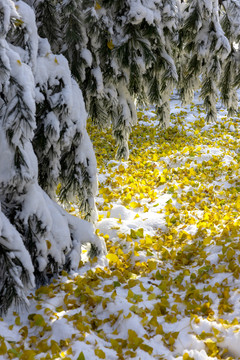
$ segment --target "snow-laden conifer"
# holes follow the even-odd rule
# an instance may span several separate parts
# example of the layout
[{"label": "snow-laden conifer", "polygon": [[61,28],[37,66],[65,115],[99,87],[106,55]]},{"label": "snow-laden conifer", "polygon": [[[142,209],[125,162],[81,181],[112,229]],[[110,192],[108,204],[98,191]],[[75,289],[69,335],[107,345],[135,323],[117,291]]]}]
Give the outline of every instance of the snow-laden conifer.
[{"label": "snow-laden conifer", "polygon": [[[160,123],[167,123],[169,117],[165,115],[168,108],[169,96],[173,85],[177,78],[176,68],[172,56],[172,44],[169,40],[174,38],[178,20],[177,9],[175,1],[141,1],[126,0],[117,2],[103,1],[96,2],[85,10],[85,18],[87,29],[92,29],[89,41],[95,46],[94,54],[99,54],[99,59],[94,70],[90,73],[97,79],[101,79],[102,85],[96,87],[95,94],[101,89],[101,94],[108,106],[104,107],[112,122],[113,133],[116,139],[118,147],[117,158],[128,157],[127,141],[132,127],[136,122],[136,106],[152,103],[159,106]],[[99,113],[93,114],[90,110],[90,116],[99,118]],[[90,101],[95,101],[93,96]],[[94,108],[93,104],[90,109]]]},{"label": "snow-laden conifer", "polygon": [[[137,121],[136,107],[150,103],[156,104],[158,108],[159,120],[161,124],[167,125],[169,120],[169,96],[174,84],[177,80],[177,73],[173,58],[173,51],[176,44],[179,15],[177,1],[164,0],[160,1],[150,0],[126,0],[116,1],[102,0],[98,1],[72,0],[64,0],[57,3],[55,9],[61,19],[61,35],[58,46],[61,52],[68,58],[72,72],[81,87],[88,112],[94,123],[103,128],[111,125],[118,146],[117,158],[128,158],[128,140],[132,127]],[[35,0],[34,4],[37,14],[41,13],[41,0]],[[44,27],[42,16],[38,16],[38,23]],[[50,3],[54,6],[54,0]]]},{"label": "snow-laden conifer", "polygon": [[239,1],[231,0],[227,0],[222,2],[222,13],[221,24],[224,31],[229,41],[231,46],[231,50],[224,64],[223,70],[220,81],[220,88],[222,100],[223,104],[228,108],[228,112],[229,116],[233,116],[238,109],[238,98],[236,90],[240,85],[240,53],[239,49],[240,35],[240,5]]},{"label": "snow-laden conifer", "polygon": [[38,158],[39,168],[39,183],[53,198],[55,193],[59,180],[61,184],[59,196],[61,200],[68,202],[75,198],[77,194],[79,207],[85,217],[90,220],[96,221],[96,211],[94,201],[97,189],[96,170],[96,161],[92,145],[86,130],[86,120],[87,116],[81,92],[76,83],[72,78],[66,59],[61,55],[55,55],[51,53],[49,45],[46,39],[39,39],[39,53],[35,78],[37,95],[36,99],[37,105],[37,127],[33,141],[33,146]]},{"label": "snow-laden conifer", "polygon": [[57,10],[61,2],[57,0],[24,0],[27,4],[35,8],[35,15],[36,21],[38,28],[38,32],[39,36],[43,38],[47,38],[50,43],[51,43],[51,47],[54,52],[59,51],[58,45],[61,38],[61,31],[59,13]]},{"label": "snow-laden conifer", "polygon": [[[239,41],[239,2],[235,0],[183,0],[122,0],[118,1],[100,0],[46,0],[55,9],[53,21],[58,17],[61,33],[53,40],[49,37],[56,49],[67,57],[72,71],[82,90],[87,110],[94,123],[101,127],[111,126],[118,145],[117,158],[128,158],[128,140],[132,127],[136,122],[136,107],[150,103],[156,105],[159,122],[162,126],[167,126],[170,117],[169,98],[174,86],[178,88],[184,105],[190,102],[196,90],[199,90],[207,113],[206,121],[216,121],[216,102],[220,91],[223,103],[228,107],[230,116],[237,110],[238,104],[236,89],[239,85],[239,51],[236,45]],[[42,0],[25,0],[32,3],[38,15],[38,23],[42,31],[48,32],[44,17]]]},{"label": "snow-laden conifer", "polygon": [[182,73],[181,77],[182,81],[180,85],[182,98],[184,103],[188,103],[193,95],[193,91],[201,87],[201,97],[203,98],[205,107],[207,111],[207,121],[215,121],[217,115],[216,110],[217,90],[223,65],[231,50],[229,42],[225,35],[220,23],[218,0],[192,0],[182,4],[183,10],[183,23],[180,34],[181,45],[183,52],[181,56],[183,60],[181,64],[182,66],[180,70]]},{"label": "snow-laden conifer", "polygon": [[86,242],[90,242],[96,254],[105,254],[105,243],[94,234],[93,225],[68,214],[54,200],[54,190],[61,180],[60,197],[65,200],[77,195],[81,208],[87,216],[96,218],[94,198],[97,189],[96,178],[96,162],[92,146],[86,130],[86,113],[81,93],[76,83],[71,77],[67,62],[62,55],[58,56],[53,55],[47,40],[38,37],[34,14],[33,10],[23,1],[0,0],[0,70],[1,74],[0,83],[1,88],[0,99],[0,153],[0,199],[1,203],[0,222],[0,252],[1,260],[0,283],[0,312],[5,312],[12,302],[26,302],[25,290],[31,286],[44,284],[62,268],[69,270],[77,268],[81,257],[81,245]]}]

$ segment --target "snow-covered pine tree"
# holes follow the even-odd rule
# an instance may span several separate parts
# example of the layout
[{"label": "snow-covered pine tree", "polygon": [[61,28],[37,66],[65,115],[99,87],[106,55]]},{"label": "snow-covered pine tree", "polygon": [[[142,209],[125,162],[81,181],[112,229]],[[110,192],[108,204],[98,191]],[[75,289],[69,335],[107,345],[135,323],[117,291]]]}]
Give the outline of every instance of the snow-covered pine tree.
[{"label": "snow-covered pine tree", "polygon": [[[0,112],[0,125],[1,129],[0,134],[0,149],[1,153],[0,162],[0,196],[1,202],[0,225],[0,257],[1,261],[0,280],[0,313],[6,312],[11,303],[15,300],[17,304],[22,302],[26,303],[27,299],[25,295],[24,289],[33,287],[35,283],[34,278],[34,271],[30,256],[24,244],[20,234],[11,223],[14,219],[14,206],[17,211],[16,203],[14,198],[16,193],[20,196],[23,192],[21,185],[23,178],[26,183],[32,176],[32,171],[36,163],[29,164],[30,156],[27,160],[26,153],[29,143],[28,139],[33,135],[34,123],[34,113],[35,105],[33,99],[33,93],[26,80],[25,87],[22,86],[23,76],[32,82],[32,75],[21,61],[18,55],[11,49],[6,41],[6,36],[9,29],[11,17],[17,21],[18,17],[13,2],[0,0],[0,12],[1,16],[0,27]],[[24,95],[31,95],[24,99]],[[15,205],[10,206],[10,202]],[[24,138],[24,146],[22,142]]]},{"label": "snow-covered pine tree", "polygon": [[[194,91],[200,88],[207,113],[207,121],[214,121],[216,117],[216,101],[219,89],[230,114],[237,108],[237,97],[234,89],[239,85],[239,77],[235,76],[239,65],[239,51],[234,44],[239,40],[239,2],[235,0],[135,0],[122,0],[118,1],[102,0],[46,0],[54,9],[53,16],[59,19],[61,34],[55,37],[53,45],[68,58],[71,69],[82,90],[88,113],[94,122],[101,127],[112,125],[113,133],[119,145],[117,158],[128,157],[127,141],[132,127],[136,122],[136,106],[155,103],[160,124],[167,126],[169,119],[169,96],[174,85],[178,82],[177,86],[180,92],[183,103],[189,103],[193,97]],[[25,0],[33,5],[38,15],[38,22],[42,33],[47,34],[48,30],[44,22],[43,0]]]},{"label": "snow-covered pine tree", "polygon": [[218,0],[188,0],[182,4],[182,14],[183,12],[182,26],[180,32],[180,46],[181,50],[180,59],[180,78],[179,87],[183,103],[190,103],[195,89],[201,88],[201,93],[207,113],[206,121],[215,121],[217,114],[216,110],[217,88],[219,84],[222,69],[229,54],[231,49],[230,44],[224,33],[220,23],[219,10],[219,5]]},{"label": "snow-covered pine tree", "polygon": [[86,120],[87,116],[84,105],[82,94],[75,81],[71,78],[71,74],[66,59],[61,55],[52,55],[50,49],[48,42],[44,38],[39,41],[39,56],[37,62],[36,76],[35,76],[38,94],[37,97],[37,127],[33,141],[33,146],[38,158],[39,168],[39,183],[47,193],[54,198],[59,180],[61,184],[59,195],[59,199],[67,203],[77,196],[77,200],[79,208],[85,218],[94,222],[97,220],[97,212],[95,207],[94,198],[97,191],[96,168],[96,162],[93,148],[86,130]]},{"label": "snow-covered pine tree", "polygon": [[[158,106],[156,108],[160,126],[164,128],[169,127],[170,115],[170,96],[173,89],[177,84],[178,78],[176,67],[176,60],[178,53],[177,49],[179,40],[178,32],[180,21],[180,12],[178,0],[163,0],[160,6],[161,14],[161,18],[159,22],[159,27],[162,29],[158,37],[158,42],[153,38],[153,43],[157,51],[161,53],[156,58],[155,66],[157,67],[156,78],[158,80],[160,87],[160,101],[154,101],[152,102]],[[148,77],[151,78],[151,68],[148,72]],[[159,36],[160,36],[161,41],[159,41]],[[150,96],[149,100],[151,100]]]},{"label": "snow-covered pine tree", "polygon": [[[169,95],[177,78],[176,68],[172,58],[173,49],[176,44],[179,15],[177,0],[172,1],[168,0],[157,1],[153,0],[123,0],[119,1],[99,0],[67,0],[59,2],[55,9],[61,19],[62,27],[58,48],[68,58],[71,69],[82,90],[88,111],[91,118],[98,126],[103,127],[111,125],[118,145],[117,158],[128,158],[128,138],[132,127],[137,121],[136,106],[152,103],[158,105],[159,120],[163,125],[168,123],[169,117]],[[40,10],[42,0],[35,0],[33,4],[38,15],[38,23],[44,27]]]},{"label": "snow-covered pine tree", "polygon": [[[77,194],[87,213],[94,212],[94,198],[96,187],[96,164],[93,150],[86,129],[86,114],[80,90],[72,78],[66,61],[63,56],[53,55],[47,41],[38,37],[34,14],[31,8],[23,1],[0,0],[0,115],[0,138],[0,200],[1,204],[0,221],[0,256],[1,260],[0,283],[0,313],[5,312],[13,302],[28,302],[24,290],[34,286],[34,281],[38,286],[47,282],[49,278],[55,275],[63,268],[68,270],[77,269],[81,255],[81,245],[87,242],[91,243],[95,254],[104,254],[106,250],[104,242],[94,234],[94,226],[86,221],[70,215],[48,196],[40,186],[38,180],[51,193],[60,178],[62,182],[61,196],[65,199],[70,193]],[[40,171],[38,174],[38,162]]]},{"label": "snow-covered pine tree", "polygon": [[240,87],[240,51],[239,47],[240,43],[240,2],[235,0],[226,0],[222,2],[222,11],[221,24],[224,31],[229,41],[231,46],[231,50],[224,64],[223,71],[221,75],[220,84],[220,88],[221,96],[223,104],[227,107],[229,116],[233,116],[238,109],[238,97],[236,91],[236,89]]},{"label": "snow-covered pine tree", "polygon": [[[60,24],[59,11],[57,11],[58,7],[58,0],[23,0],[32,7],[35,6],[35,17],[37,22],[38,32],[39,36],[43,38],[47,38],[51,45],[51,49],[55,52],[59,51],[58,45],[59,45],[61,37],[61,28]],[[37,6],[34,5],[37,3]]]}]

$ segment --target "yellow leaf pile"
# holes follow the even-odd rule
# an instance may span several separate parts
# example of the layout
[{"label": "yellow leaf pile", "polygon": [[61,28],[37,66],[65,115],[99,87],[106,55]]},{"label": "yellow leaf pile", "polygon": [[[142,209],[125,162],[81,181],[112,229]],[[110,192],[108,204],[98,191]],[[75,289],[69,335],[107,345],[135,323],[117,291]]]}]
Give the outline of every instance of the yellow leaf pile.
[{"label": "yellow leaf pile", "polygon": [[[109,267],[103,269],[93,262],[90,269],[89,261],[81,261],[78,274],[72,275],[63,272],[62,277],[28,296],[35,309],[26,316],[16,312],[7,321],[8,331],[19,335],[15,342],[0,332],[0,354],[3,359],[94,359],[163,359],[191,360],[196,359],[240,359],[240,322],[239,314],[240,288],[240,155],[239,151],[240,127],[240,118],[229,119],[225,116],[219,116],[217,123],[206,125],[200,105],[191,104],[190,109],[196,118],[191,117],[191,127],[186,119],[190,113],[185,109],[175,107],[175,114],[171,114],[171,125],[166,131],[156,127],[152,120],[157,120],[153,109],[151,119],[149,109],[142,109],[137,113],[141,122],[131,134],[131,153],[128,162],[113,161],[115,145],[110,130],[99,131],[89,124],[88,130],[92,137],[98,163],[99,172],[104,180],[99,183],[99,194],[97,200],[99,215],[97,234],[104,237],[108,252]],[[119,207],[124,210],[117,217],[113,216]],[[228,130],[233,123],[236,132]],[[96,2],[96,11],[102,7]]]}]

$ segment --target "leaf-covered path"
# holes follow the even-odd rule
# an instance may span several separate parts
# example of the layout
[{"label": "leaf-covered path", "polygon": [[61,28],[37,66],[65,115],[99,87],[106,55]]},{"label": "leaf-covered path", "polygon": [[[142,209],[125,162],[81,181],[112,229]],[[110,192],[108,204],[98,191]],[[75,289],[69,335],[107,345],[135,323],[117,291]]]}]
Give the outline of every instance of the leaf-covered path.
[{"label": "leaf-covered path", "polygon": [[[99,195],[97,199],[99,218],[96,232],[105,238],[108,251],[109,268],[100,268],[95,258],[91,263],[84,261],[87,249],[83,250],[83,257],[78,274],[65,274],[47,287],[43,287],[29,295],[31,306],[29,311],[10,312],[0,323],[0,359],[54,359],[93,360],[97,359],[116,360],[134,359],[148,360],[157,359],[171,360],[240,359],[240,291],[239,280],[240,266],[239,217],[240,201],[240,155],[239,151],[240,133],[240,118],[229,119],[224,110],[219,109],[217,124],[205,124],[202,108],[197,103],[182,109],[177,101],[172,101],[171,108],[172,112],[170,128],[164,131],[158,128],[154,110],[149,108],[139,112],[139,124],[131,134],[131,154],[128,162],[118,162],[114,160],[114,146],[110,132],[100,132],[93,128],[89,128],[97,156],[99,172]],[[78,214],[74,205],[71,212]]]}]

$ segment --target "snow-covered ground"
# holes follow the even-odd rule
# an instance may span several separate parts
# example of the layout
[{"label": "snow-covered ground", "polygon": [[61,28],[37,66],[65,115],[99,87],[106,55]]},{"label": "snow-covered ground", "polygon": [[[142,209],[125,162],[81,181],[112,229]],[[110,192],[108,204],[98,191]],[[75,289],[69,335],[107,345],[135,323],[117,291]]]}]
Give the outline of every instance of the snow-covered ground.
[{"label": "snow-covered ground", "polygon": [[[155,359],[176,360],[240,359],[240,227],[240,168],[239,164],[240,118],[228,118],[226,111],[219,106],[217,124],[206,124],[204,111],[197,98],[189,107],[182,108],[178,100],[171,101],[171,120],[169,129],[163,131],[157,127],[157,121],[153,108],[138,111],[139,123],[131,135],[131,152],[129,161],[121,162],[113,160],[114,145],[110,132],[102,133],[89,126],[98,162],[99,176],[99,194],[97,201],[99,216],[96,233],[105,238],[108,252],[109,267],[101,267],[96,259],[84,262],[88,250],[84,250],[78,273],[68,275],[64,272],[62,277],[54,280],[52,284],[29,294],[30,309],[12,309],[0,322],[0,359],[20,358],[26,360],[34,359],[113,360],[133,359],[150,360]],[[73,205],[72,212],[77,214]]]}]

